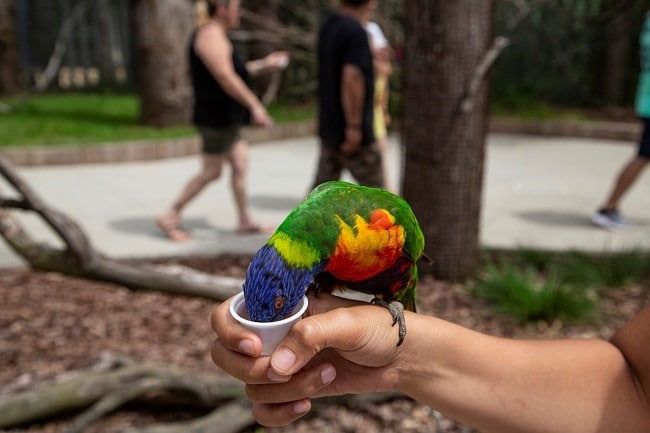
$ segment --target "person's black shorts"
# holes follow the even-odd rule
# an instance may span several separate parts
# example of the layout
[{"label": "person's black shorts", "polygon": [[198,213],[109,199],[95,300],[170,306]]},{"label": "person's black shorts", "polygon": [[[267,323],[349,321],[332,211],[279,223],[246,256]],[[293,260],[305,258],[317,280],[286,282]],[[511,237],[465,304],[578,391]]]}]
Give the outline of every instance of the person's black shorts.
[{"label": "person's black shorts", "polygon": [[642,118],[643,124],[643,131],[640,139],[638,151],[638,156],[645,158],[650,159],[650,118]]},{"label": "person's black shorts", "polygon": [[196,126],[202,139],[202,153],[214,155],[225,154],[229,152],[235,143],[241,139],[241,127],[238,125],[234,125],[221,128],[208,127],[204,126]]}]

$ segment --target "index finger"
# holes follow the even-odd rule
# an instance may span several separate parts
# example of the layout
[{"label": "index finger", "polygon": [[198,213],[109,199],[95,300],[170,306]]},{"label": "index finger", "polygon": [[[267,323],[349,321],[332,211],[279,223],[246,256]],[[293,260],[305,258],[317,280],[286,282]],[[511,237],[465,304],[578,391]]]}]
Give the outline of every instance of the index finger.
[{"label": "index finger", "polygon": [[247,355],[256,357],[260,356],[262,349],[262,342],[259,336],[252,331],[247,329],[242,326],[234,319],[230,313],[229,307],[234,297],[231,297],[214,308],[210,316],[210,323],[213,330],[216,333],[219,340],[224,347],[230,350],[239,352]]}]

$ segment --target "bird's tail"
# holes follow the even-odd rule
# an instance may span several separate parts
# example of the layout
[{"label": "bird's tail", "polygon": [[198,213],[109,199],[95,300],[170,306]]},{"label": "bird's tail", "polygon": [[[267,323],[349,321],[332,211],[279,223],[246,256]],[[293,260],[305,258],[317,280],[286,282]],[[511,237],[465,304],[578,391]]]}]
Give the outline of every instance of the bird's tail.
[{"label": "bird's tail", "polygon": [[411,268],[411,273],[409,282],[407,287],[404,291],[401,297],[400,301],[403,305],[405,309],[409,311],[416,312],[416,288],[418,280],[418,270],[416,265]]}]

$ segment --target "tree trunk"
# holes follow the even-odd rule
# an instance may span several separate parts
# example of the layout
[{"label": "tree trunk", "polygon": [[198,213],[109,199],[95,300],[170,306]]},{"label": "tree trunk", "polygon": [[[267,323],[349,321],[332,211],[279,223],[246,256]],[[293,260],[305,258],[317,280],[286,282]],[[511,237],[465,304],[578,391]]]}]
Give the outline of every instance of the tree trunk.
[{"label": "tree trunk", "polygon": [[425,252],[433,259],[433,271],[436,278],[457,279],[470,275],[477,267],[479,255],[479,229],[486,131],[487,126],[488,84],[482,69],[492,39],[493,0],[410,0],[406,9],[404,87],[405,107],[404,123],[405,163],[403,186],[403,195],[411,204],[422,225],[426,240]]},{"label": "tree trunk", "polygon": [[184,0],[132,0],[132,30],[134,45],[134,57],[136,61],[136,83],[140,99],[140,121],[145,124],[162,127],[188,123],[190,115],[191,91],[188,71],[187,48],[194,21],[192,1]]},{"label": "tree trunk", "polygon": [[627,70],[629,63],[627,60],[630,49],[631,34],[634,2],[627,0],[621,0],[620,5],[613,16],[606,24],[604,54],[605,58],[603,70],[602,85],[605,100],[614,105],[620,105],[623,101],[625,94],[625,82]]},{"label": "tree trunk", "polygon": [[0,0],[0,94],[10,94],[19,92],[22,87],[22,83],[21,70],[19,62],[18,49],[15,25],[15,9],[14,0]]}]

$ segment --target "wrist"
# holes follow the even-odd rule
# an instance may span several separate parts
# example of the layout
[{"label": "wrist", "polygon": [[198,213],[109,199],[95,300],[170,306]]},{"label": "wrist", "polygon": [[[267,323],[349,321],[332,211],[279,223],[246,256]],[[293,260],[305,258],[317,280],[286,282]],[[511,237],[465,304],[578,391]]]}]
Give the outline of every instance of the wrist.
[{"label": "wrist", "polygon": [[252,112],[253,111],[258,111],[265,108],[264,107],[260,100],[253,100],[249,106],[249,110]]},{"label": "wrist", "polygon": [[412,397],[421,397],[427,388],[435,385],[431,382],[440,374],[436,370],[437,360],[442,356],[435,352],[432,346],[432,324],[429,317],[424,317],[415,313],[405,312],[405,316],[407,324],[407,334],[394,363],[397,378],[395,386],[396,390]]}]

